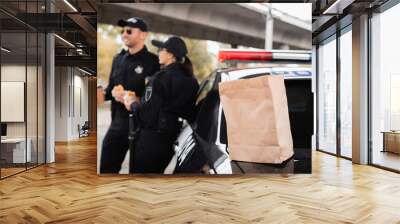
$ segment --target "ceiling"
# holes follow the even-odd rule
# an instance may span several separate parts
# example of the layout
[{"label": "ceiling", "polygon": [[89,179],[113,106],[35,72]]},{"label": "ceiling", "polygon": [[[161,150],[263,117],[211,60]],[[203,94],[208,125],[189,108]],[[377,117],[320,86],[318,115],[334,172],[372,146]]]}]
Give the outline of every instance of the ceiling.
[{"label": "ceiling", "polygon": [[[23,1],[0,0],[0,24],[2,32],[2,45],[13,51],[8,55],[10,60],[13,58],[23,58],[23,55],[30,55],[41,49],[43,45],[38,45],[35,36],[28,34],[25,41],[25,33],[36,32],[55,32],[60,38],[55,38],[56,65],[71,65],[78,66],[95,74],[96,72],[96,60],[97,54],[96,47],[96,29],[98,8],[97,3],[122,2],[154,2],[147,0],[127,0],[123,1],[113,0],[52,0],[46,5],[44,0],[40,0],[31,2]],[[302,3],[312,3],[313,23],[312,35],[313,43],[316,43],[325,37],[331,35],[340,26],[344,26],[348,23],[351,23],[352,17],[369,10],[373,10],[389,0],[287,0],[285,1],[273,0],[266,2],[275,3],[281,2]],[[209,0],[191,0],[194,2],[209,2]],[[185,1],[176,0],[173,2],[185,2]],[[160,0],[156,2],[166,2]],[[226,2],[235,2],[230,0]],[[26,43],[28,47],[25,49]]]},{"label": "ceiling", "polygon": [[[44,40],[44,36],[38,36],[38,33],[49,32],[53,32],[58,35],[55,38],[55,43],[56,65],[62,65],[77,66],[94,74],[96,73],[96,59],[97,55],[96,48],[97,41],[96,40],[97,8],[95,0],[56,0],[48,1],[47,6],[44,0],[31,2],[27,1],[21,1],[1,0],[0,5],[0,22],[2,33],[2,45],[11,50],[7,55],[8,60],[16,62],[23,60],[27,54],[29,59],[34,56],[45,46],[35,43]],[[2,51],[3,56],[5,51]]]},{"label": "ceiling", "polygon": [[352,23],[352,18],[364,13],[374,10],[389,0],[309,0],[305,2],[312,3],[312,11],[313,15],[312,18],[313,26],[312,30],[313,44],[315,44],[326,38],[336,32],[337,29],[341,29],[348,25]]}]

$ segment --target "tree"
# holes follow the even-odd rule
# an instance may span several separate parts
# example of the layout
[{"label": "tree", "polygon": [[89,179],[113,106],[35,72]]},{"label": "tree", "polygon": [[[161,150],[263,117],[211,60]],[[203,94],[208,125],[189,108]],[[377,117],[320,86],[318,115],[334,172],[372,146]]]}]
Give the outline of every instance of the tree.
[{"label": "tree", "polygon": [[[107,84],[110,75],[113,57],[124,47],[120,39],[120,27],[103,24],[98,24],[98,53],[97,57],[98,63],[97,73],[99,82]],[[188,48],[188,56],[191,60],[193,64],[194,72],[196,79],[200,82],[204,80],[216,67],[216,55],[209,53],[206,40],[202,40],[187,38],[183,38]],[[150,32],[148,37],[145,43],[149,50],[154,53],[157,53],[157,48],[151,44],[151,40],[155,39],[165,41],[170,35]]]},{"label": "tree", "polygon": [[114,26],[102,24],[98,24],[97,41],[98,41],[97,46],[98,46],[97,61],[98,66],[97,67],[97,74],[98,82],[103,84],[107,84],[108,82],[112,64],[113,57],[121,50],[122,44],[117,41],[116,40],[119,34],[119,30]]}]

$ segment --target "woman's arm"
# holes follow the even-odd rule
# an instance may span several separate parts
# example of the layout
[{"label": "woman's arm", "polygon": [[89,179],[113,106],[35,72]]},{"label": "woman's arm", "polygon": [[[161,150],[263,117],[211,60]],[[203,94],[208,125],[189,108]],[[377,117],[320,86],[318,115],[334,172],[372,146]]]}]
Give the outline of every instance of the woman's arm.
[{"label": "woman's arm", "polygon": [[136,110],[138,107],[140,101],[140,97],[136,96],[136,93],[132,91],[127,91],[127,92],[124,97],[124,101],[123,101],[125,106],[128,111],[136,111]]}]

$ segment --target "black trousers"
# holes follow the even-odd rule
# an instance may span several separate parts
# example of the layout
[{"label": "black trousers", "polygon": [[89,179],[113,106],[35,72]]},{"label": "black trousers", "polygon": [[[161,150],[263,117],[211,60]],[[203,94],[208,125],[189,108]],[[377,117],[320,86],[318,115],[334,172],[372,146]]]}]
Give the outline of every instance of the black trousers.
[{"label": "black trousers", "polygon": [[175,142],[177,135],[176,133],[160,133],[154,130],[142,129],[137,137],[134,152],[134,158],[133,171],[136,173],[157,173],[162,174],[172,158],[174,154],[173,143]]},{"label": "black trousers", "polygon": [[103,140],[101,153],[100,166],[100,173],[117,173],[120,171],[122,163],[129,148],[128,135],[128,130],[122,129],[118,130],[111,127],[107,132]]}]

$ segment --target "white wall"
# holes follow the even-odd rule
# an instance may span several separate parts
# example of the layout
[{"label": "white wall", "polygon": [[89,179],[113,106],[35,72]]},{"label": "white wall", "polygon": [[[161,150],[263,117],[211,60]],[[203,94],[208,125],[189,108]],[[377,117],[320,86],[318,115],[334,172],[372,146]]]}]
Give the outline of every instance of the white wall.
[{"label": "white wall", "polygon": [[[2,65],[1,68],[1,81],[16,81],[25,82],[26,69],[25,64],[23,65],[14,64],[11,64],[7,65]],[[10,137],[25,137],[25,122],[7,122],[7,136]],[[1,110],[7,110],[7,108],[1,108]]]},{"label": "white wall", "polygon": [[68,103],[69,98],[68,93],[69,83],[68,68],[66,67],[56,67],[55,70],[55,141],[68,141],[68,116],[69,118],[68,109],[69,106]]},{"label": "white wall", "polygon": [[[25,134],[29,140],[32,158],[31,161],[36,162],[37,158],[39,163],[44,163],[44,154],[45,147],[44,136],[45,132],[44,128],[45,124],[44,111],[44,84],[43,80],[44,76],[42,72],[42,67],[33,66],[31,65],[25,66],[25,64],[12,64],[3,64],[1,67],[1,82],[24,82],[26,85],[26,108],[24,104],[21,112],[26,113],[27,117],[26,121],[20,122],[7,122],[7,138],[25,138]],[[12,109],[9,107],[5,107],[0,109],[4,112],[13,113]],[[2,97],[8,97],[3,95]]]},{"label": "white wall", "polygon": [[72,125],[71,123],[72,130],[71,134],[75,137],[78,137],[78,130],[77,128],[78,124],[83,125],[85,121],[88,121],[88,78],[81,75],[84,73],[82,73],[78,70],[74,69],[74,82],[73,84],[74,88],[73,95],[74,103]]},{"label": "white wall", "polygon": [[[27,107],[28,133],[28,138],[30,134],[34,132],[36,138],[36,123],[37,119],[36,108],[37,104],[36,93],[36,81],[31,78],[31,74],[36,74],[36,67],[27,65],[29,66],[14,64],[10,64],[6,65],[1,65],[1,81],[3,82],[12,81],[25,82],[26,70],[28,73],[28,83],[31,88],[27,88],[27,103]],[[7,137],[25,137],[25,130],[26,122],[7,122]],[[1,110],[6,110],[9,108],[1,108]]]},{"label": "white wall", "polygon": [[88,78],[82,72],[75,68],[69,67],[56,67],[56,76],[55,107],[55,141],[67,141],[79,138],[78,137],[78,124],[83,125],[88,119]]}]

